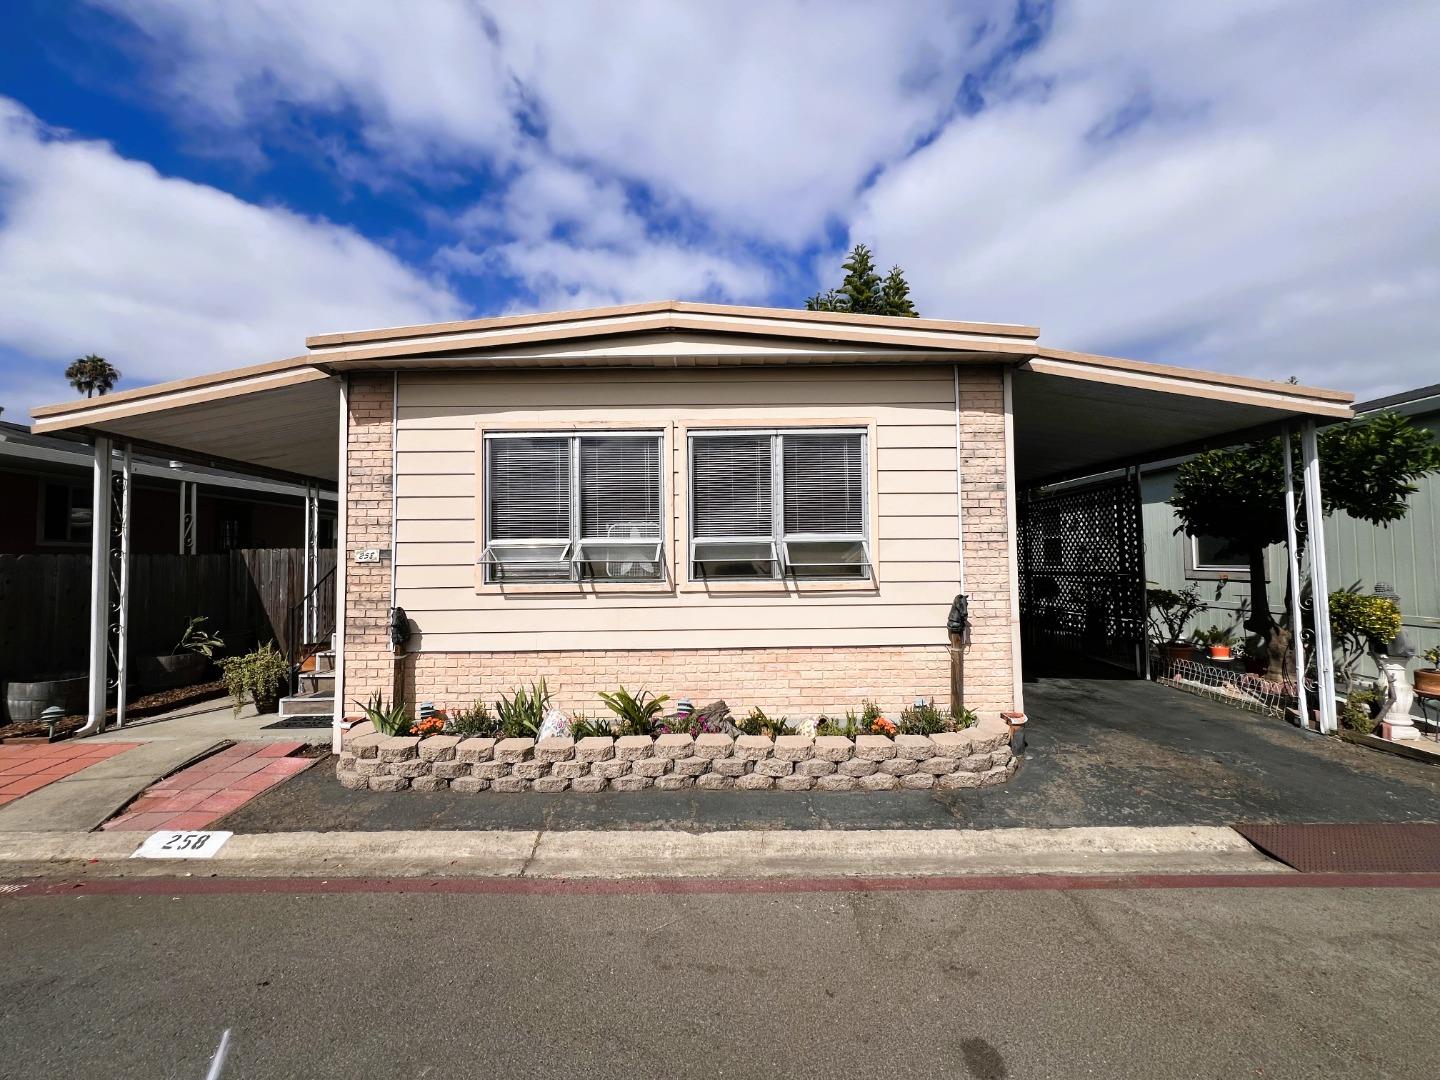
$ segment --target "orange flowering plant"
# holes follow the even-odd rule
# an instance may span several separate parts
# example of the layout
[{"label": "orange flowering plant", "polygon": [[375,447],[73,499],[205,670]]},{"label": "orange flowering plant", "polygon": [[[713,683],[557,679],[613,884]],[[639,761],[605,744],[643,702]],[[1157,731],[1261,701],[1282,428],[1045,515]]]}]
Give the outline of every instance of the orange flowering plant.
[{"label": "orange flowering plant", "polygon": [[419,721],[413,725],[413,733],[422,738],[441,734],[445,728],[445,720],[443,716],[435,715]]}]

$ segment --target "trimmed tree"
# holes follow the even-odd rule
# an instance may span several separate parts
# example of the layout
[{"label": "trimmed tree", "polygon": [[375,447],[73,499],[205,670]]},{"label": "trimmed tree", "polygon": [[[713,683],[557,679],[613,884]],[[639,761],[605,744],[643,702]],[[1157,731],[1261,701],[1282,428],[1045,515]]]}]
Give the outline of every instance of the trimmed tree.
[{"label": "trimmed tree", "polygon": [[103,396],[111,390],[122,374],[104,358],[94,354],[89,354],[72,362],[65,371],[65,377],[76,391],[84,394],[87,398],[97,395]]},{"label": "trimmed tree", "polygon": [[[1246,553],[1250,571],[1250,609],[1244,628],[1260,638],[1268,675],[1283,677],[1293,629],[1275,618],[1270,609],[1265,578],[1265,548],[1286,541],[1283,457],[1278,437],[1245,446],[1201,453],[1179,467],[1171,503],[1182,523],[1176,530],[1190,536],[1207,535],[1224,538]],[[1321,465],[1323,513],[1327,517],[1339,510],[1373,525],[1387,525],[1404,517],[1418,478],[1440,470],[1440,451],[1429,431],[1415,426],[1398,414],[1386,412],[1323,429],[1318,438]],[[1291,449],[1298,467],[1297,438]]]}]

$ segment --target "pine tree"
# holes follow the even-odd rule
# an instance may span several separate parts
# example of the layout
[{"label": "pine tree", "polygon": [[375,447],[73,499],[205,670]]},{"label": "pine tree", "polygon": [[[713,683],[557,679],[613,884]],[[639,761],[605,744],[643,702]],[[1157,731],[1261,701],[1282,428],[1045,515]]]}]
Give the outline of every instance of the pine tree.
[{"label": "pine tree", "polygon": [[881,295],[882,281],[875,269],[871,251],[865,244],[856,244],[841,267],[847,272],[839,290],[847,298],[847,310],[856,314],[881,314]]},{"label": "pine tree", "polygon": [[910,298],[910,289],[901,269],[898,265],[893,267],[883,282],[881,293],[881,314],[900,317],[917,317],[917,312]]},{"label": "pine tree", "polygon": [[846,312],[862,314],[914,317],[918,314],[910,297],[908,284],[900,267],[895,266],[883,280],[876,270],[872,253],[866,244],[855,244],[841,267],[846,271],[841,287],[812,295],[805,302],[806,310]]}]

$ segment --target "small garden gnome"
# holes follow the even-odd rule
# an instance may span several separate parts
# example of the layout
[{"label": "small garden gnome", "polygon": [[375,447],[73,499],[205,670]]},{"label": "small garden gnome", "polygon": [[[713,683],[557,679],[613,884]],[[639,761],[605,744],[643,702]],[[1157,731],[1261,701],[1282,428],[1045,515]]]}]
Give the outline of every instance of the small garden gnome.
[{"label": "small garden gnome", "polygon": [[[1387,699],[1380,716],[1383,737],[1397,741],[1415,740],[1419,738],[1419,732],[1410,716],[1413,699],[1413,689],[1407,677],[1406,668],[1409,660],[1416,655],[1416,647],[1402,628],[1383,650],[1374,652],[1374,658],[1387,687]],[[1385,583],[1377,583],[1375,594],[1389,598],[1399,606],[1400,599],[1391,586]]]}]

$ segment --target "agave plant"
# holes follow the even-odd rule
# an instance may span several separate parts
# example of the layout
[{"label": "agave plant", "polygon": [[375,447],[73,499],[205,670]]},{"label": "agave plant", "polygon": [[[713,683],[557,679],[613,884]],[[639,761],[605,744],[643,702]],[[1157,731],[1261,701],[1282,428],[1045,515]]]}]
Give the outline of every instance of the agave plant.
[{"label": "agave plant", "polygon": [[401,736],[409,734],[412,726],[412,720],[405,705],[400,702],[385,703],[378,691],[368,702],[355,702],[367,720],[371,722],[377,732],[389,736]]},{"label": "agave plant", "polygon": [[643,688],[638,695],[633,695],[622,686],[614,693],[601,692],[599,696],[608,708],[618,719],[618,729],[621,734],[652,736],[664,705],[669,699],[668,695],[653,696]]},{"label": "agave plant", "polygon": [[501,736],[507,738],[537,737],[549,706],[550,695],[543,677],[537,684],[532,683],[528,690],[523,687],[517,688],[511,697],[502,696],[495,702],[495,711],[500,727]]}]

